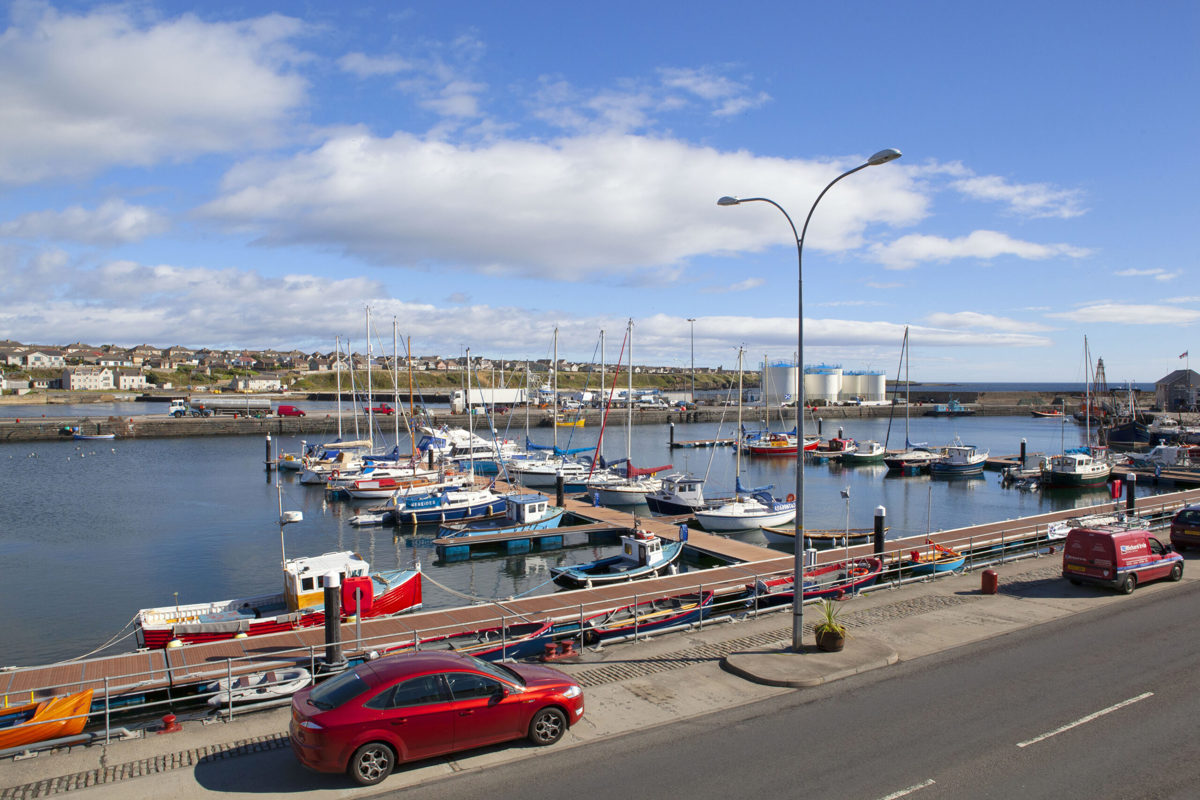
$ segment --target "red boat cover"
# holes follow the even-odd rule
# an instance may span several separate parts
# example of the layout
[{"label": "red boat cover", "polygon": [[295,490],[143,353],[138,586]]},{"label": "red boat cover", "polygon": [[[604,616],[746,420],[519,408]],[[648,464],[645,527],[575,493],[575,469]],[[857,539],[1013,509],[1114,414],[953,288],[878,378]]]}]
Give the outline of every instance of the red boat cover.
[{"label": "red boat cover", "polygon": [[362,616],[369,616],[373,605],[374,593],[371,578],[366,576],[360,577],[347,577],[342,584],[342,614],[347,615],[352,615],[356,613],[356,607],[355,590],[361,590],[360,609]]},{"label": "red boat cover", "polygon": [[630,462],[626,464],[627,477],[630,478],[647,475],[652,475],[658,472],[668,470],[672,468],[671,464],[652,468],[634,468]]}]

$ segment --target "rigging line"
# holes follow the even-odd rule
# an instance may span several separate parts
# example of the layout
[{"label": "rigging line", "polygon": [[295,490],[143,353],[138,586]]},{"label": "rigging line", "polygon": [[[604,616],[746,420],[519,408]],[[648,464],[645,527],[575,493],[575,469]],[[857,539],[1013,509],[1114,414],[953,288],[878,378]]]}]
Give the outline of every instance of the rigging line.
[{"label": "rigging line", "polygon": [[68,659],[64,661],[77,661],[88,657],[106,648],[135,634],[137,631],[131,631],[123,636],[126,630],[137,621],[138,615],[135,614],[115,635],[106,642],[98,647],[82,655]]},{"label": "rigging line", "polygon": [[[428,581],[440,589],[458,597],[478,603],[495,605],[506,611],[512,611],[501,603],[492,598],[486,598],[458,591],[442,584],[423,572],[422,575],[422,581]],[[526,621],[534,621],[525,615],[513,612],[513,616]]]},{"label": "rigging line", "polygon": [[[722,406],[722,410],[719,422],[716,436],[716,440],[719,441],[726,413],[729,407],[728,402],[732,394],[733,386],[730,382],[726,396],[726,404]],[[718,444],[714,443],[710,449],[710,453],[704,477],[705,483],[709,477]],[[740,442],[736,442],[737,446],[740,446]]]},{"label": "rigging line", "polygon": [[[595,453],[588,475],[590,481],[599,457],[612,400],[619,375],[626,344],[630,333],[627,327],[625,336],[622,341],[621,349],[618,360],[615,366],[613,380],[605,406],[604,414],[602,416],[601,427]],[[632,398],[628,398],[628,402],[632,402]]]}]

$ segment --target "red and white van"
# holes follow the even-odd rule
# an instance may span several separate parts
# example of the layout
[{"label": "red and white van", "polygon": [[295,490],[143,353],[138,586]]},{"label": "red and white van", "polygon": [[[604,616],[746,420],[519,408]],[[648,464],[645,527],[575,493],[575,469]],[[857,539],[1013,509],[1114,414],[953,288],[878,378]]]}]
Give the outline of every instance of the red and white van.
[{"label": "red and white van", "polygon": [[1183,557],[1145,530],[1131,530],[1114,527],[1075,528],[1067,534],[1063,557],[1063,574],[1072,584],[1091,583],[1107,586],[1129,595],[1140,583],[1166,577],[1174,581],[1180,580],[1183,573]]}]

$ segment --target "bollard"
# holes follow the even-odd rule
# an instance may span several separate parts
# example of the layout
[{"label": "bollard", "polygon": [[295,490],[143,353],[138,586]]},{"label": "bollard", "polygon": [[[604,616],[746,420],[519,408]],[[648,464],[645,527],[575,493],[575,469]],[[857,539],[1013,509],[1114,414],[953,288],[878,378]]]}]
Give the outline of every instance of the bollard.
[{"label": "bollard", "polygon": [[675,437],[675,423],[670,421],[669,426],[669,443],[670,447],[674,447]]},{"label": "bollard", "polygon": [[176,715],[169,713],[162,717],[163,727],[156,733],[163,734],[182,731],[182,725],[178,723]]},{"label": "bollard", "polygon": [[1136,504],[1135,491],[1136,474],[1132,473],[1128,473],[1125,477],[1126,500],[1126,512],[1131,515],[1135,513]]},{"label": "bollard", "polygon": [[434,451],[431,447],[427,452],[428,459],[427,457],[428,468],[432,469],[434,465]]},{"label": "bollard", "polygon": [[981,592],[984,594],[996,594],[998,590],[998,574],[995,570],[987,569],[982,572]]},{"label": "bollard", "polygon": [[1026,464],[1027,442],[1025,438],[1020,439],[1020,457],[1019,464],[1021,469],[1025,468]]},{"label": "bollard", "polygon": [[341,642],[341,606],[340,575],[336,572],[331,572],[323,576],[325,619],[325,638],[326,648],[325,659],[319,670],[324,673],[333,673],[342,671],[348,666],[342,651]]},{"label": "bollard", "polygon": [[273,466],[273,462],[271,450],[271,437],[269,431],[266,435],[265,444],[265,462],[266,468],[269,472]]},{"label": "bollard", "polygon": [[873,539],[875,555],[882,556],[885,548],[884,540],[886,525],[886,508],[882,505],[875,508],[874,525],[874,535]]},{"label": "bollard", "polygon": [[563,508],[565,503],[564,494],[564,477],[560,470],[556,476],[556,505]]}]

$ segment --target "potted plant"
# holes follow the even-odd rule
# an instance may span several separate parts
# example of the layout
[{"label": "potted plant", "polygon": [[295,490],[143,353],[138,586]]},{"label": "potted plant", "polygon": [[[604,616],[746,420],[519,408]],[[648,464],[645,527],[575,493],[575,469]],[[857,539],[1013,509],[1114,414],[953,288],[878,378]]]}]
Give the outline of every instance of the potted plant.
[{"label": "potted plant", "polygon": [[843,649],[846,636],[846,628],[837,619],[841,609],[829,599],[823,599],[820,606],[821,612],[821,618],[814,629],[818,649],[829,652],[837,652]]}]

